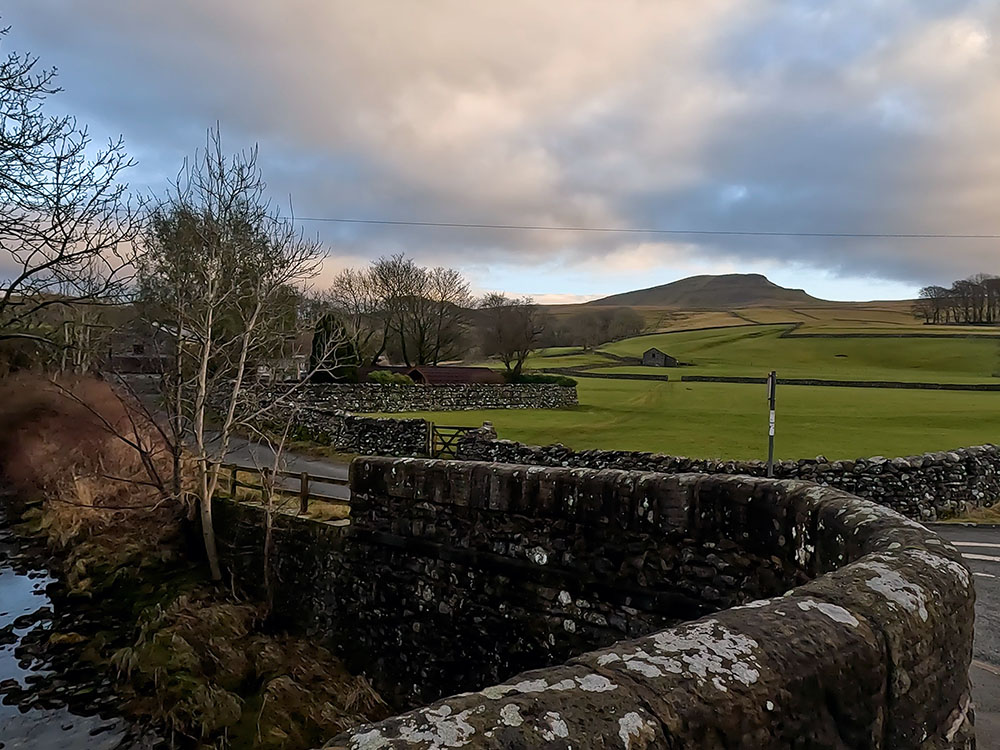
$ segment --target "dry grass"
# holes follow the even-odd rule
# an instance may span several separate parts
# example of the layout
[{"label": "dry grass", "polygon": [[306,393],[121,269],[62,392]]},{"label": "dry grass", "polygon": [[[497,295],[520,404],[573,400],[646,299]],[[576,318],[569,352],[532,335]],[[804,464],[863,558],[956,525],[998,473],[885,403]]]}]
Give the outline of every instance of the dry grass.
[{"label": "dry grass", "polygon": [[[152,718],[203,747],[264,748],[271,750],[304,750],[349,727],[388,715],[387,707],[363,677],[351,675],[336,657],[310,640],[263,632],[266,609],[230,599],[220,589],[206,584],[182,554],[181,522],[185,508],[149,481],[151,473],[168,477],[172,459],[155,426],[136,408],[122,401],[107,384],[94,380],[48,382],[42,379],[8,378],[0,381],[0,476],[22,494],[33,495],[41,501],[25,515],[32,526],[59,548],[68,587],[77,594],[90,596],[123,613],[123,629],[132,630],[134,612],[144,611],[130,646],[111,651],[102,634],[86,647],[86,658],[105,665],[109,659],[127,683],[118,686],[132,694],[125,708],[135,715]],[[312,500],[308,517],[323,521],[348,516],[348,506]],[[278,492],[274,499],[280,513],[298,512],[298,493]],[[261,490],[240,488],[237,499],[260,503]],[[237,478],[244,483],[260,483],[260,475],[242,471]],[[222,490],[228,489],[228,477],[223,476]]]},{"label": "dry grass", "polygon": [[179,500],[166,500],[157,484],[171,475],[170,453],[158,430],[141,409],[123,402],[107,383],[89,378],[49,380],[36,376],[13,376],[0,381],[0,476],[21,495],[44,498],[45,526],[50,539],[60,547],[109,527],[123,527],[158,538],[174,532],[182,510]]},{"label": "dry grass", "polygon": [[331,460],[340,463],[350,463],[359,454],[342,452],[337,450],[332,447],[304,440],[292,440],[287,443],[286,448],[289,452],[296,453],[313,457],[318,458]]},{"label": "dry grass", "polygon": [[945,523],[971,523],[994,524],[1000,524],[1000,502],[991,506],[973,508],[958,516],[942,521]]},{"label": "dry grass", "polygon": [[149,612],[133,645],[116,652],[112,663],[138,690],[132,706],[186,735],[206,739],[228,734],[230,747],[297,748],[314,746],[345,729],[388,714],[387,706],[363,677],[351,675],[327,650],[303,639],[260,635],[263,612],[252,605],[220,602],[210,596],[190,594]]}]

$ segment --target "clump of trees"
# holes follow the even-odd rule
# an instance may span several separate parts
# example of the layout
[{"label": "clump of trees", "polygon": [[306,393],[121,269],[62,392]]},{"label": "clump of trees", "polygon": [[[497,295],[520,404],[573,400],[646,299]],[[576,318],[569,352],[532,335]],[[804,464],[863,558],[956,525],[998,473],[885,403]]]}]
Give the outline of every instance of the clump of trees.
[{"label": "clump of trees", "polygon": [[950,287],[928,286],[921,289],[914,307],[914,313],[928,324],[962,324],[975,325],[1000,323],[1000,277],[983,274],[978,274],[963,280],[955,281]]},{"label": "clump of trees", "polygon": [[354,346],[361,366],[374,366],[383,357],[409,366],[435,365],[464,356],[468,350],[469,309],[474,305],[469,283],[456,270],[442,267],[423,267],[401,253],[375,260],[366,268],[345,270],[336,277],[322,299],[338,316]]},{"label": "clump of trees", "polygon": [[645,330],[645,322],[641,314],[632,308],[623,307],[619,308],[601,308],[587,309],[551,324],[544,344],[551,346],[580,346],[585,350],[590,350],[606,343],[636,336]]},{"label": "clump of trees", "polygon": [[334,313],[326,313],[319,320],[315,327],[312,338],[309,366],[313,381],[324,382],[356,382],[358,378],[358,369],[359,359],[354,340],[349,336],[342,320]]}]

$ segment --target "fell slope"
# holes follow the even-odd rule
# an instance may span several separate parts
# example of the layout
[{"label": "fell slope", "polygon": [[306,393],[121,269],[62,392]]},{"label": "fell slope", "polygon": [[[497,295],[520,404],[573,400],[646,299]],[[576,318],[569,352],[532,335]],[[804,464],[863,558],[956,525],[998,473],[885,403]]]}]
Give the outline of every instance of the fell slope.
[{"label": "fell slope", "polygon": [[821,301],[800,289],[788,289],[775,284],[761,274],[729,274],[725,275],[703,275],[686,278],[671,283],[610,296],[586,303],[590,306],[650,306],[689,309],[730,310],[736,308],[775,305],[813,304]]}]

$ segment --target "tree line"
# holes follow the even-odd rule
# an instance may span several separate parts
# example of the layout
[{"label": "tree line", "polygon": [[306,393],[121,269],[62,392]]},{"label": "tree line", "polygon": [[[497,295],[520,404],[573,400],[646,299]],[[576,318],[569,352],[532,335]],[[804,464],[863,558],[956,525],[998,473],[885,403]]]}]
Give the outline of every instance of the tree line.
[{"label": "tree line", "polygon": [[547,325],[547,317],[531,298],[492,293],[475,298],[468,282],[457,270],[443,267],[423,267],[401,253],[377,259],[364,268],[349,268],[338,274],[329,287],[312,301],[316,308],[325,311],[323,326],[340,328],[348,338],[359,366],[373,367],[383,360],[408,366],[435,365],[480,354],[499,358],[511,372],[519,372],[527,355],[536,348]]},{"label": "tree line", "polygon": [[984,274],[978,274],[965,279],[956,281],[949,287],[945,287],[933,285],[922,288],[915,303],[914,312],[928,324],[956,324],[979,325],[1000,323],[1000,277]]}]

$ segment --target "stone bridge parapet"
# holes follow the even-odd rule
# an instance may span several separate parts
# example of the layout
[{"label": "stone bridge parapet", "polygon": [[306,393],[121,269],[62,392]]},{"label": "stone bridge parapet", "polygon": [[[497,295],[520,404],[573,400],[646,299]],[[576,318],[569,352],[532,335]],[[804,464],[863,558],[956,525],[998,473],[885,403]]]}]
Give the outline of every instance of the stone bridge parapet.
[{"label": "stone bridge parapet", "polygon": [[[275,528],[275,555],[286,601],[276,602],[277,611],[298,612],[306,627],[338,644],[350,667],[363,671],[404,712],[377,724],[358,727],[331,740],[325,747],[376,750],[387,748],[883,748],[924,750],[975,747],[968,672],[972,647],[974,591],[970,574],[955,546],[888,508],[815,483],[736,476],[563,468],[407,459],[359,458],[352,464],[353,522],[343,529],[292,518]],[[228,505],[219,513],[220,535],[237,580],[254,580],[254,563],[232,551],[259,543],[259,510]]]}]

